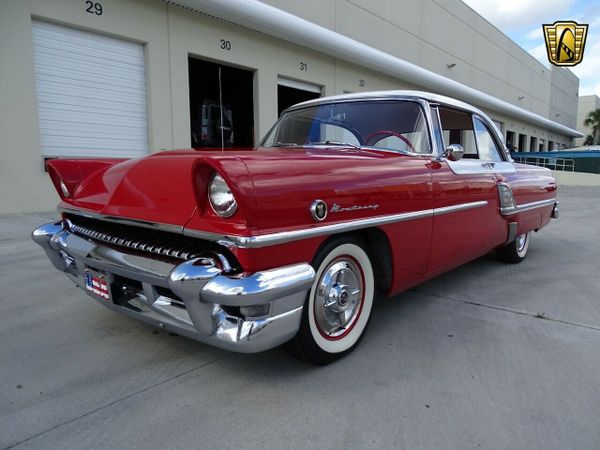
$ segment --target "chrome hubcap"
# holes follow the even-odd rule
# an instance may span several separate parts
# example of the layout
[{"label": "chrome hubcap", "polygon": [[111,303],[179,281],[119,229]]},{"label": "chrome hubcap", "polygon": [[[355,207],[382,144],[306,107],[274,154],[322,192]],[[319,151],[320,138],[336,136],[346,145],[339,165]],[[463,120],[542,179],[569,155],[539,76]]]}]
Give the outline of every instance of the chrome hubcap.
[{"label": "chrome hubcap", "polygon": [[519,252],[522,252],[525,247],[527,240],[527,234],[522,234],[516,238],[517,242],[516,241],[518,253]]},{"label": "chrome hubcap", "polygon": [[322,274],[318,282],[314,303],[316,323],[321,333],[327,338],[337,338],[345,334],[351,329],[359,315],[363,299],[364,282],[362,272],[358,265],[353,259],[342,257],[333,261]]}]

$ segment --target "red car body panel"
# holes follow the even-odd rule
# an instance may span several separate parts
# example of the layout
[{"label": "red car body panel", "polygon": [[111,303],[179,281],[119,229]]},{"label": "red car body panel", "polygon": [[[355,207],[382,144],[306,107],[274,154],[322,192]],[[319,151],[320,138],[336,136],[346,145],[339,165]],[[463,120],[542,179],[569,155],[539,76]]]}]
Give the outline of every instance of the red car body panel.
[{"label": "red car body panel", "polygon": [[[48,162],[49,173],[66,209],[83,210],[104,216],[165,225],[190,235],[208,233],[220,236],[253,237],[353,223],[358,220],[410,213],[423,213],[410,219],[374,226],[384,235],[390,251],[391,277],[387,293],[394,294],[506,244],[515,231],[520,234],[539,229],[548,223],[555,206],[549,202],[517,213],[501,213],[498,183],[507,183],[518,206],[556,198],[556,184],[549,170],[520,164],[511,165],[509,158],[498,165],[510,165],[510,170],[479,169],[457,174],[446,159],[438,156],[401,153],[365,147],[314,145],[216,151],[179,150],[159,153],[133,160],[53,160]],[[229,248],[244,272],[255,272],[301,262],[311,262],[329,234],[254,248],[233,246]],[[208,201],[208,186],[215,172],[223,177],[237,201],[237,211],[230,218],[222,218],[214,212]],[[319,198],[330,207],[327,219],[320,223],[312,217],[309,206]],[[444,208],[473,204],[478,206],[450,213],[436,214]],[[443,153],[438,141],[436,155]]]},{"label": "red car body panel", "polygon": [[[286,148],[219,152],[171,151],[126,161],[106,160],[87,165],[80,160],[55,160],[48,163],[50,169],[69,181],[73,194],[71,198],[62,198],[64,206],[106,215],[179,226],[186,229],[231,235],[253,236],[322,226],[309,215],[308,207],[316,198],[345,207],[356,205],[375,206],[367,212],[370,217],[431,209],[487,199],[487,206],[452,214],[429,217],[380,226],[391,245],[393,276],[389,294],[394,294],[479,256],[503,244],[507,235],[508,220],[500,215],[496,182],[502,181],[511,185],[518,204],[555,197],[556,183],[547,170],[520,164],[516,173],[504,176],[495,174],[455,175],[446,162],[434,162],[431,157],[405,156],[386,152],[333,148]],[[252,272],[313,259],[319,247],[327,237],[323,236],[259,248],[233,248],[232,251],[245,271]],[[228,220],[218,217],[207,203],[206,187],[213,171],[220,173],[230,185],[239,204],[238,212]],[[548,223],[552,207],[518,214],[519,233],[537,229]],[[365,217],[365,210],[357,209],[330,213],[326,224],[346,222]]]}]

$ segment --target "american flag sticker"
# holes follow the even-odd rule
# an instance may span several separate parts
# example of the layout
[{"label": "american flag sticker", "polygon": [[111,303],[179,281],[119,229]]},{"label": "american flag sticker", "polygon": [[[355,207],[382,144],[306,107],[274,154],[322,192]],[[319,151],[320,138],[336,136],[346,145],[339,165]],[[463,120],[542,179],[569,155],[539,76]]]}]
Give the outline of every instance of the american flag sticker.
[{"label": "american flag sticker", "polygon": [[103,275],[98,275],[93,273],[89,271],[86,271],[84,276],[85,280],[85,287],[88,292],[92,293],[97,296],[106,300],[110,300],[109,294],[108,285],[106,280]]}]

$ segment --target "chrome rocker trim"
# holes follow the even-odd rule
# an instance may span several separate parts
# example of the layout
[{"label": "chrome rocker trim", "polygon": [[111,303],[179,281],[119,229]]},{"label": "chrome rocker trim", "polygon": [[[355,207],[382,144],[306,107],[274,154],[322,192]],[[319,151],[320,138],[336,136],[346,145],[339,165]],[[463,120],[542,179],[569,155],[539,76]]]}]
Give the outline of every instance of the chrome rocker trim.
[{"label": "chrome rocker trim", "polygon": [[[85,291],[84,270],[88,268],[104,272],[112,289],[118,286],[123,290],[112,295],[121,294],[118,304],[93,297],[106,307],[158,327],[223,349],[245,353],[264,351],[286,342],[296,334],[299,328],[304,301],[315,277],[314,269],[306,262],[248,274],[227,276],[210,257],[196,258],[177,264],[128,253],[79,236],[68,230],[63,221],[44,225],[33,231],[32,239],[43,248],[54,266]],[[262,307],[263,316],[253,317],[241,313],[243,307]],[[118,276],[141,283],[142,289],[133,290],[125,284],[120,284]],[[164,288],[168,289],[176,295],[170,298]],[[239,308],[240,313],[231,313],[232,309]]]},{"label": "chrome rocker trim", "polygon": [[553,199],[548,199],[514,206],[506,207],[501,207],[501,215],[511,215],[539,208],[550,206],[554,206],[553,211],[556,211],[556,215],[558,215],[558,211],[557,207],[558,203],[556,199],[552,198]]}]

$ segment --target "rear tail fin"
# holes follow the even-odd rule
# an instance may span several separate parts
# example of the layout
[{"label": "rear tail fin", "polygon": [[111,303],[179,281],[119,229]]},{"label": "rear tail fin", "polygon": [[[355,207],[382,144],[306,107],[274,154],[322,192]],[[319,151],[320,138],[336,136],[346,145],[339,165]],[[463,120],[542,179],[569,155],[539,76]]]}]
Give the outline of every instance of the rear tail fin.
[{"label": "rear tail fin", "polygon": [[107,169],[109,167],[125,160],[122,159],[53,159],[46,162],[47,169],[53,184],[60,197],[64,200],[75,196],[79,184],[86,178],[96,172]]}]

